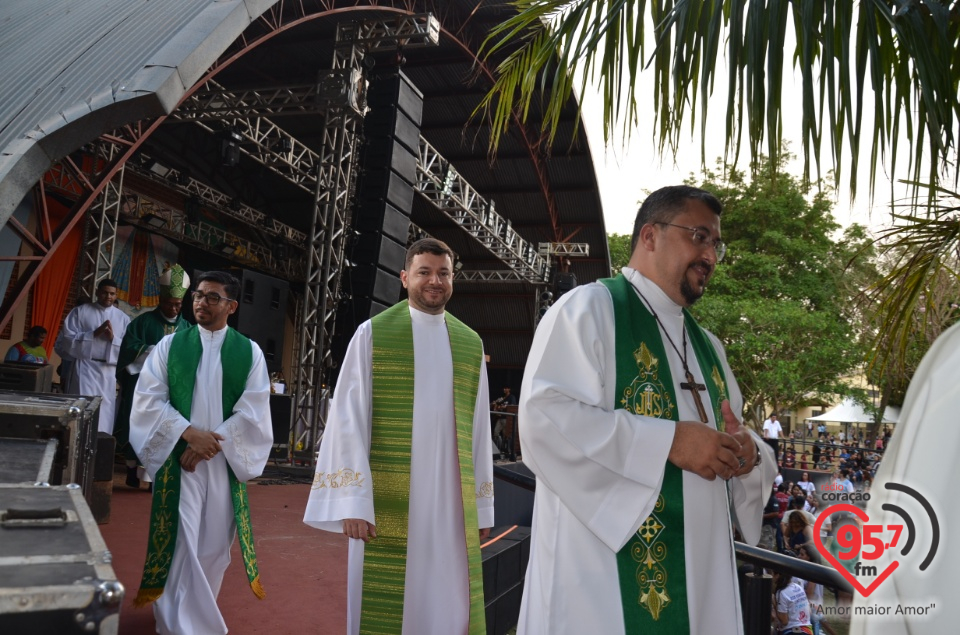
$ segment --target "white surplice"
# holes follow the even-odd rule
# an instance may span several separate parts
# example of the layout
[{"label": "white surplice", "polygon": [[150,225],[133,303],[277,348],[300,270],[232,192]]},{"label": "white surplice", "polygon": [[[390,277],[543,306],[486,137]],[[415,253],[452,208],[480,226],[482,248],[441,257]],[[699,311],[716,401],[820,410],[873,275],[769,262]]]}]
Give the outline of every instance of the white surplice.
[{"label": "white surplice", "polygon": [[[67,393],[88,396],[98,396],[102,398],[99,410],[99,431],[112,434],[114,426],[116,393],[117,393],[116,366],[122,339],[130,320],[128,316],[115,306],[104,307],[97,303],[87,303],[75,307],[68,315],[58,336],[55,348],[60,355],[68,359],[75,360],[65,389]],[[94,335],[94,331],[106,321],[110,320],[113,332],[112,341]]]},{"label": "white surplice", "polygon": [[[443,314],[434,316],[411,308],[414,354],[412,444],[403,630],[406,635],[458,635],[466,632],[469,613],[468,582],[461,486],[454,419],[452,355]],[[358,327],[345,356],[319,452],[316,477],[308,500],[304,523],[323,530],[341,533],[343,519],[357,518],[376,524],[369,460],[372,398],[372,328],[369,320]],[[479,388],[474,411],[473,456],[479,529],[493,526],[492,467],[492,443],[489,414],[489,402],[485,363],[481,360]],[[347,635],[359,634],[362,589],[363,541],[351,538],[349,545]]]},{"label": "white surplice", "polygon": [[[611,297],[605,285],[595,283],[578,288],[562,297],[539,324],[524,373],[518,420],[524,461],[537,476],[530,559],[526,576],[518,635],[550,635],[593,633],[615,635],[624,631],[616,555],[651,512],[658,496],[675,428],[674,422],[631,414],[623,409],[614,410],[616,381],[615,322]],[[726,485],[721,478],[710,482],[686,470],[683,475],[685,561],[691,633],[742,633],[742,627]],[[762,465],[746,476],[729,480],[730,490],[745,539],[754,545],[759,540],[762,514],[776,471],[771,449],[753,433],[762,455]],[[661,289],[634,270],[625,268],[624,273],[653,305],[675,343],[682,344],[682,310]],[[663,342],[672,377],[681,421],[699,421],[692,394],[679,386],[685,380],[680,358],[664,337]],[[718,339],[708,333],[720,358],[733,412],[741,413],[743,400]],[[703,373],[691,348],[687,362],[698,383],[703,383]],[[715,427],[713,408],[707,408],[711,427]]]},{"label": "white surplice", "polygon": [[[896,559],[899,567],[866,598],[855,591],[854,609],[876,606],[890,607],[889,615],[852,615],[850,635],[904,635],[908,633],[934,634],[956,632],[960,618],[955,568],[960,561],[960,549],[953,533],[960,527],[960,507],[956,500],[955,465],[960,446],[960,426],[957,421],[960,410],[960,326],[959,322],[940,335],[924,357],[909,386],[899,420],[870,490],[871,498],[866,507],[870,525],[905,525],[903,516],[881,509],[886,503],[901,508],[913,521],[915,533],[912,550],[905,556],[902,552],[910,530],[904,529],[896,546],[885,550],[878,560],[863,560],[881,573]],[[914,489],[928,501],[939,522],[939,540],[936,553],[925,571],[918,569],[933,545],[932,523],[927,512],[913,495],[886,489],[886,483],[895,483]],[[935,604],[922,615],[896,614],[897,608],[926,608]],[[893,534],[887,530],[877,535],[888,545]],[[866,587],[876,578],[861,575],[859,581]]]},{"label": "white surplice", "polygon": [[273,442],[269,404],[270,384],[262,350],[252,341],[252,365],[246,381],[246,387],[230,416],[225,421],[222,402],[222,369],[220,353],[227,329],[211,331],[199,327],[203,355],[198,366],[189,422],[169,402],[168,357],[173,335],[165,336],[149,355],[138,380],[131,413],[130,442],[152,480],[188,426],[218,433],[225,438],[220,442],[222,450],[213,459],[201,461],[193,473],[182,470],[179,531],[170,573],[162,595],[153,605],[158,631],[162,635],[212,635],[228,633],[216,602],[224,574],[230,562],[230,548],[235,536],[235,521],[227,467],[228,462],[238,480],[245,482],[262,474]]}]

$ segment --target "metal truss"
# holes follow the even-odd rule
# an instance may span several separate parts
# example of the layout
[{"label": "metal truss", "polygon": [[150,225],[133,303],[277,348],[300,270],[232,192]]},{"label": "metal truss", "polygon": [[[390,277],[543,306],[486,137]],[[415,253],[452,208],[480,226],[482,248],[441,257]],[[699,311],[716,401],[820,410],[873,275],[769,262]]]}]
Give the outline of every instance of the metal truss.
[{"label": "metal truss", "polygon": [[[92,300],[96,295],[97,286],[100,281],[111,276],[115,249],[118,219],[123,198],[122,194],[124,170],[122,165],[114,178],[107,182],[101,193],[97,198],[89,214],[81,255],[80,270],[81,274],[80,295]],[[111,144],[106,147],[109,161],[119,149],[117,146]]]},{"label": "metal truss", "polygon": [[542,256],[548,257],[552,256],[559,257],[585,257],[589,256],[589,243],[571,243],[550,242],[546,243],[539,243],[538,248],[538,253]]},{"label": "metal truss", "polygon": [[500,282],[529,282],[516,271],[512,270],[467,270],[463,269],[455,274],[455,281],[460,282],[489,282],[493,281]]},{"label": "metal truss", "polygon": [[362,22],[344,23],[342,29],[338,29],[338,40],[342,45],[362,47],[368,53],[395,51],[399,48],[408,49],[431,47],[439,45],[440,26],[438,21],[430,12],[420,14],[400,16],[381,20],[366,20]]},{"label": "metal truss", "polygon": [[122,215],[124,219],[148,230],[216,253],[226,259],[241,265],[255,268],[289,279],[303,279],[302,258],[292,258],[277,260],[271,248],[241,237],[231,232],[202,221],[190,223],[183,211],[168,206],[133,190],[127,189],[121,193],[122,202]]},{"label": "metal truss", "polygon": [[495,212],[494,203],[486,200],[458,173],[452,164],[444,159],[422,136],[419,143],[417,190],[434,205],[512,270],[520,279],[535,283],[545,283],[550,279],[551,261],[542,257],[535,246],[521,237],[512,227],[511,222]]},{"label": "metal truss", "polygon": [[[303,302],[299,318],[296,357],[298,361],[296,384],[297,391],[294,436],[312,451],[318,446],[325,424],[326,403],[329,396],[325,380],[327,371],[332,364],[330,345],[333,339],[342,273],[344,268],[347,231],[350,223],[350,210],[355,187],[353,175],[365,101],[364,91],[360,111],[346,105],[328,108],[325,118],[321,156],[317,164],[314,211],[308,238],[306,272]],[[337,28],[332,70],[353,69],[359,71],[366,49],[349,41],[354,26],[341,23]],[[312,465],[313,456],[311,451],[307,464]]]},{"label": "metal truss", "polygon": [[242,204],[226,194],[188,176],[175,168],[169,168],[160,164],[145,154],[141,154],[141,166],[132,161],[126,165],[126,169],[188,196],[195,196],[204,204],[215,209],[219,213],[274,236],[283,238],[292,246],[300,250],[305,249],[307,241],[306,233],[285,224],[252,207]]}]

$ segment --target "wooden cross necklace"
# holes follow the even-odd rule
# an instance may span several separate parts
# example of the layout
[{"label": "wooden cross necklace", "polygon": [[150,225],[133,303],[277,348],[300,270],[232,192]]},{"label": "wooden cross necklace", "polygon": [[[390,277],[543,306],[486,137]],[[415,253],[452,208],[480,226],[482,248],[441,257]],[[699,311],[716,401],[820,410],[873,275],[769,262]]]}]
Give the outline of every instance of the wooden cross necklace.
[{"label": "wooden cross necklace", "polygon": [[687,355],[686,328],[684,321],[682,331],[682,342],[683,350],[682,354],[673,341],[655,310],[649,301],[631,281],[631,285],[649,309],[659,326],[664,336],[673,348],[681,360],[685,376],[686,381],[680,384],[681,390],[689,390],[693,396],[698,414],[702,423],[709,423],[708,416],[700,395],[700,390],[706,390],[706,385],[697,383],[688,366]]}]

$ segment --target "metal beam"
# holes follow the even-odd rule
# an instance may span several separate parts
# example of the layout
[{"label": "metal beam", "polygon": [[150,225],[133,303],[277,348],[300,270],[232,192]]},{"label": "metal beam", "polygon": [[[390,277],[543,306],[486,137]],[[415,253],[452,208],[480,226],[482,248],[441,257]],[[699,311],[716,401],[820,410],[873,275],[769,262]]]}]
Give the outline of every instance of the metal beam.
[{"label": "metal beam", "polygon": [[419,142],[417,191],[464,230],[487,250],[501,261],[521,279],[536,283],[544,283],[549,280],[551,263],[540,256],[533,244],[522,238],[511,226],[511,222],[496,213],[494,203],[483,198],[456,170],[451,163],[442,157],[422,136]]}]

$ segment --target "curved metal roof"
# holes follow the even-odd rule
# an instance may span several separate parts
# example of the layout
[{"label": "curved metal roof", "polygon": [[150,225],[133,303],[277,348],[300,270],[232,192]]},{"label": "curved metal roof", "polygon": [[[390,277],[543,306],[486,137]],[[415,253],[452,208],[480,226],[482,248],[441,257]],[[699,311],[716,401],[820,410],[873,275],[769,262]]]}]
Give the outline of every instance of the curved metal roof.
[{"label": "curved metal roof", "polygon": [[[15,206],[55,161],[118,126],[167,114],[209,77],[229,89],[315,82],[319,71],[330,67],[335,28],[340,21],[430,11],[440,20],[442,30],[439,47],[404,51],[403,71],[425,96],[421,136],[440,152],[528,242],[580,242],[590,244],[590,257],[570,260],[569,269],[583,283],[609,274],[606,234],[592,159],[582,128],[575,135],[576,104],[569,104],[552,155],[546,153],[532,130],[513,129],[502,142],[494,162],[487,155],[488,128],[471,114],[489,85],[489,73],[474,57],[489,29],[503,18],[506,7],[481,1],[309,2],[165,0],[162,4],[145,0],[8,0],[0,10],[0,22],[6,26],[0,53],[6,61],[0,72],[6,91],[0,106],[0,218],[4,223]],[[219,164],[219,144],[215,136],[191,123],[167,121],[145,140],[143,150],[297,229],[309,230],[311,196],[251,162],[226,171]],[[493,367],[522,368],[536,321],[536,288],[527,282],[458,282],[450,309],[483,336]],[[496,269],[504,266],[421,196],[416,198],[411,220],[428,233],[448,242],[470,269]],[[323,123],[321,116],[299,115],[276,118],[278,124],[314,150],[321,146]],[[379,67],[393,64],[392,55],[374,56]]]}]

